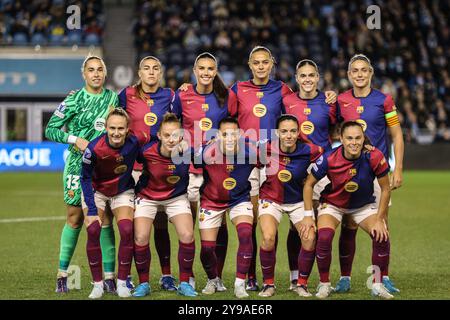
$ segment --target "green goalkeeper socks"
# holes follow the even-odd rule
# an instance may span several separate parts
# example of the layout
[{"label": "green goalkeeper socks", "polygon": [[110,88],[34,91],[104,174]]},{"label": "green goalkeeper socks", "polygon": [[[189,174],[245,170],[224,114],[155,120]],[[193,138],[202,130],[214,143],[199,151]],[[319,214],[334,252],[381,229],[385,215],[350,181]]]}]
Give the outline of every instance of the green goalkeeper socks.
[{"label": "green goalkeeper socks", "polygon": [[115,271],[115,257],[116,253],[115,248],[115,242],[114,227],[111,225],[107,226],[102,226],[100,237],[100,242],[102,254],[103,267],[106,278],[109,276],[113,276]]},{"label": "green goalkeeper socks", "polygon": [[66,223],[61,234],[60,247],[59,270],[66,273],[68,268],[76,246],[81,229],[81,227],[75,229],[71,227],[67,224]]}]

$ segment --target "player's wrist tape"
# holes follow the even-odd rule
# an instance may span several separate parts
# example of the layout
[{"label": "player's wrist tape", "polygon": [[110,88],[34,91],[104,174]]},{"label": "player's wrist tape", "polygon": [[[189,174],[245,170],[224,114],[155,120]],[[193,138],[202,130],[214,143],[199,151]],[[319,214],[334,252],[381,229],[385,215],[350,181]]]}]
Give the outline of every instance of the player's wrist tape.
[{"label": "player's wrist tape", "polygon": [[72,135],[69,135],[68,139],[68,143],[73,144],[77,143],[76,142],[77,137]]},{"label": "player's wrist tape", "polygon": [[314,215],[314,211],[312,210],[305,210],[304,212],[304,216],[307,217],[312,217]]}]

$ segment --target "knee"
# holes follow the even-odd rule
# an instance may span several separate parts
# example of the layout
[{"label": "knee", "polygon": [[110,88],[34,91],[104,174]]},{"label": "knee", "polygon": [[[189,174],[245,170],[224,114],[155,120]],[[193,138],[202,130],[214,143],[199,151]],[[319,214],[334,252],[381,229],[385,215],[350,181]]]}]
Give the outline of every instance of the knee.
[{"label": "knee", "polygon": [[252,225],[248,223],[239,223],[241,224],[237,225],[237,232],[240,244],[251,244],[252,242]]},{"label": "knee", "polygon": [[118,226],[120,234],[121,240],[123,240],[132,241],[133,237],[133,223],[132,221],[127,219],[123,219],[118,222]]},{"label": "knee", "polygon": [[149,235],[144,233],[135,232],[134,234],[134,238],[135,244],[137,244],[139,246],[143,246],[148,244],[149,242]]},{"label": "knee", "polygon": [[329,228],[320,228],[318,232],[318,243],[322,244],[326,244],[331,245],[334,235],[335,231],[333,229]]},{"label": "knee", "polygon": [[194,240],[193,231],[187,230],[182,230],[179,235],[179,240],[183,243],[187,243],[185,244],[192,243]]},{"label": "knee", "polygon": [[95,221],[92,223],[86,228],[88,236],[88,239],[100,239],[101,227],[98,221]]},{"label": "knee", "polygon": [[262,245],[263,249],[269,251],[273,249],[275,245],[275,234],[267,232],[263,232],[262,235]]},{"label": "knee", "polygon": [[302,240],[302,246],[305,250],[309,251],[313,251],[315,249],[316,243],[314,238],[312,239],[306,240]]},{"label": "knee", "polygon": [[83,224],[84,218],[83,212],[80,208],[79,210],[70,210],[68,211],[67,220],[67,224],[71,227],[75,229],[76,229],[80,228]]}]

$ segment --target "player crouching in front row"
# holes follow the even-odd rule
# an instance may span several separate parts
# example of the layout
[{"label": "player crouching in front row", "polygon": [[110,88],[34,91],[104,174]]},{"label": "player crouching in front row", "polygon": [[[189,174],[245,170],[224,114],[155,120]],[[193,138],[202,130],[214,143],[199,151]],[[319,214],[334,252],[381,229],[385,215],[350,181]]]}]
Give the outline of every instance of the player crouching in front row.
[{"label": "player crouching in front row", "polygon": [[[388,205],[390,198],[390,188],[388,175],[389,166],[381,151],[375,149],[369,152],[362,151],[365,138],[363,128],[357,121],[347,121],[341,127],[341,146],[326,153],[316,161],[305,183],[303,194],[305,210],[312,210],[313,186],[323,177],[328,176],[331,182],[322,193],[318,215],[318,233],[316,251],[317,264],[320,276],[320,281],[316,295],[319,299],[328,297],[332,291],[329,275],[332,245],[335,230],[341,221],[343,216],[347,215],[372,237],[372,264],[380,269],[381,274],[375,274],[372,290],[372,295],[387,299],[393,298],[381,281],[381,275],[387,270],[389,262],[389,232],[385,222],[388,211]],[[381,199],[378,209],[375,202],[373,184],[375,177],[377,178],[381,189]],[[314,219],[306,217],[302,220],[301,237],[314,226]]]},{"label": "player crouching in front row", "polygon": [[106,205],[109,204],[113,213],[116,218],[120,235],[120,242],[118,254],[119,265],[117,287],[117,293],[119,297],[131,297],[130,289],[126,285],[126,280],[130,272],[133,253],[133,221],[134,199],[134,182],[132,175],[133,165],[139,151],[139,145],[136,137],[128,134],[129,117],[122,108],[116,108],[108,114],[106,121],[106,132],[90,142],[83,155],[81,184],[83,193],[82,204],[87,232],[87,240],[86,251],[94,283],[94,287],[89,297],[93,299],[101,298],[104,292],[102,276],[102,254],[100,246],[100,234]]}]

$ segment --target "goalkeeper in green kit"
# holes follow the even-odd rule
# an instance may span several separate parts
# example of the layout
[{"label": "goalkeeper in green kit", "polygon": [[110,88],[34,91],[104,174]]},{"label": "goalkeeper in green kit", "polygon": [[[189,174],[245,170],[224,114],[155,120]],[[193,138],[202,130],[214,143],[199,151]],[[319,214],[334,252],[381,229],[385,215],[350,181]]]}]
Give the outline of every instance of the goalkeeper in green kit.
[{"label": "goalkeeper in green kit", "polygon": [[[46,138],[53,141],[70,144],[69,149],[69,155],[66,160],[63,177],[64,193],[64,201],[67,207],[67,220],[61,235],[59,265],[56,293],[68,293],[67,280],[67,270],[74,252],[84,219],[81,203],[81,187],[80,180],[82,161],[82,155],[89,142],[103,133],[105,129],[105,119],[111,109],[118,106],[118,97],[116,93],[103,87],[107,72],[106,67],[102,59],[96,56],[88,56],[83,63],[81,70],[85,83],[85,87],[66,97],[53,114],[47,126],[45,133]],[[112,218],[107,218],[103,224],[100,238],[103,267],[105,275],[105,291],[115,293],[116,289],[114,278],[115,264],[115,241],[113,227],[111,222]],[[64,126],[66,130],[62,131]]]}]

